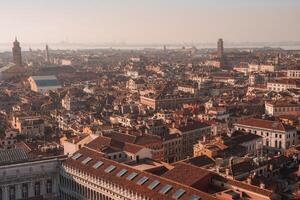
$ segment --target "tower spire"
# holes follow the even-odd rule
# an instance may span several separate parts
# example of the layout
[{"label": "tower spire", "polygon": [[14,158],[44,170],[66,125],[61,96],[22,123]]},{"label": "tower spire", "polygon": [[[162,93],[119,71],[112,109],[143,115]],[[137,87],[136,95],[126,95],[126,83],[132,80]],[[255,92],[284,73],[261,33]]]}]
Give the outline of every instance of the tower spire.
[{"label": "tower spire", "polygon": [[16,66],[20,67],[22,66],[22,62],[21,49],[20,44],[17,40],[17,37],[15,37],[15,41],[13,42],[13,46],[12,50],[13,54],[13,59]]}]

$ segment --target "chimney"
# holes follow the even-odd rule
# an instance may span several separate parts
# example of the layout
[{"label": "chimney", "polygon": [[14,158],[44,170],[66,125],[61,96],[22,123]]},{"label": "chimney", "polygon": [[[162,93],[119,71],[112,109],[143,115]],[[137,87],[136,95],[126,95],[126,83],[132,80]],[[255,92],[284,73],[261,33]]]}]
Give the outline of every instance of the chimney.
[{"label": "chimney", "polygon": [[172,122],[172,128],[175,128],[176,124],[175,126],[175,122]]},{"label": "chimney", "polygon": [[260,188],[263,189],[265,189],[265,184],[261,182],[260,184]]},{"label": "chimney", "polygon": [[227,167],[225,171],[226,172],[226,176],[229,176],[229,173],[230,171]]},{"label": "chimney", "polygon": [[251,176],[249,176],[246,181],[248,185],[249,183],[251,186],[252,180]]},{"label": "chimney", "polygon": [[269,167],[270,170],[273,171],[273,166],[272,163]]}]

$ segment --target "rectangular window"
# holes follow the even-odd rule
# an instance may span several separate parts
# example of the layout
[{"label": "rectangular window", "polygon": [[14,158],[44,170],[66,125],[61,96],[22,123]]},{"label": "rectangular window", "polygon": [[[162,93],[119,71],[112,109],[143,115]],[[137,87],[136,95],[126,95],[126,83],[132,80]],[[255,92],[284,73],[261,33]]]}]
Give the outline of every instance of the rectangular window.
[{"label": "rectangular window", "polygon": [[118,172],[117,176],[120,177],[124,176],[127,172],[127,170],[125,169],[123,169],[119,172]]},{"label": "rectangular window", "polygon": [[86,165],[86,164],[92,160],[92,158],[88,157],[82,161],[82,164]]},{"label": "rectangular window", "polygon": [[78,153],[76,154],[71,158],[75,160],[76,160],[80,158],[82,155],[83,154]]},{"label": "rectangular window", "polygon": [[22,197],[23,199],[27,199],[28,197],[28,186],[25,182],[25,184],[22,184]]},{"label": "rectangular window", "polygon": [[103,163],[102,161],[98,161],[98,162],[94,164],[93,168],[97,169],[104,164]]},{"label": "rectangular window", "polygon": [[155,180],[147,187],[152,190],[156,188],[160,183],[160,181],[156,180]]},{"label": "rectangular window", "polygon": [[52,180],[47,180],[47,181],[46,185],[47,183],[46,188],[46,192],[49,193],[47,194],[52,193]]},{"label": "rectangular window", "polygon": [[188,199],[189,200],[201,200],[200,197],[199,197],[195,195],[191,195]]},{"label": "rectangular window", "polygon": [[9,189],[9,200],[15,200],[16,199],[15,188],[14,186],[10,186]]},{"label": "rectangular window", "polygon": [[138,174],[136,172],[132,172],[132,173],[128,175],[127,180],[129,180],[129,181],[134,179]]},{"label": "rectangular window", "polygon": [[172,196],[172,198],[177,200],[180,199],[185,192],[186,191],[182,189],[178,189]]},{"label": "rectangular window", "polygon": [[35,182],[34,192],[35,196],[40,196],[40,182]]},{"label": "rectangular window", "polygon": [[167,184],[168,185],[163,186],[159,192],[162,194],[165,194],[169,192],[172,188],[172,186]]},{"label": "rectangular window", "polygon": [[116,167],[113,165],[111,165],[105,169],[106,174],[107,173],[111,173]]},{"label": "rectangular window", "polygon": [[148,179],[149,178],[145,176],[143,177],[137,181],[138,186],[139,185],[143,185]]}]

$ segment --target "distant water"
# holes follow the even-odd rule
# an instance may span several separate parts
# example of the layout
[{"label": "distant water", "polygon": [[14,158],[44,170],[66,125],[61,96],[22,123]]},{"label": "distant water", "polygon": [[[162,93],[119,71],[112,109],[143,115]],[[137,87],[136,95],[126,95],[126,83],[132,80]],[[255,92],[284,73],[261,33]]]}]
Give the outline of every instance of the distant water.
[{"label": "distant water", "polygon": [[[109,45],[86,45],[66,44],[68,45],[60,44],[50,44],[49,47],[54,50],[57,49],[65,50],[66,49],[70,49],[74,50],[81,49],[110,49],[108,48],[117,49],[135,49],[139,50],[147,48],[163,49],[163,45]],[[261,48],[265,47],[280,48],[287,50],[300,50],[300,44],[283,45],[261,44],[227,44],[227,46],[225,42],[225,48]],[[22,50],[27,52],[30,48],[34,50],[39,49],[45,49],[45,45],[39,44],[31,45],[21,44]],[[177,44],[175,45],[166,45],[167,48],[172,49],[176,48],[180,48],[184,46],[188,48],[194,46],[190,44]],[[196,48],[201,49],[212,48],[216,48],[215,44],[201,44],[197,45],[196,44]],[[11,46],[8,44],[0,44],[0,52],[11,51]]]}]

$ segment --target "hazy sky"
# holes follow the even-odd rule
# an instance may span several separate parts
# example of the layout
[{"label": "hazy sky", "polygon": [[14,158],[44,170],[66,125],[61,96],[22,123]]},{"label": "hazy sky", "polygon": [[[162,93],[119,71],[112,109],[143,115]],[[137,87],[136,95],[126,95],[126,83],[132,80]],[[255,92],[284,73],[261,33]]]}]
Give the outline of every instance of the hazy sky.
[{"label": "hazy sky", "polygon": [[221,36],[225,41],[240,42],[252,41],[257,42],[300,41],[300,0],[0,0],[0,42],[11,42],[16,34],[22,42],[33,43],[50,43],[64,41],[84,43],[117,43],[124,42],[128,44],[139,43],[153,43],[214,42]]}]

